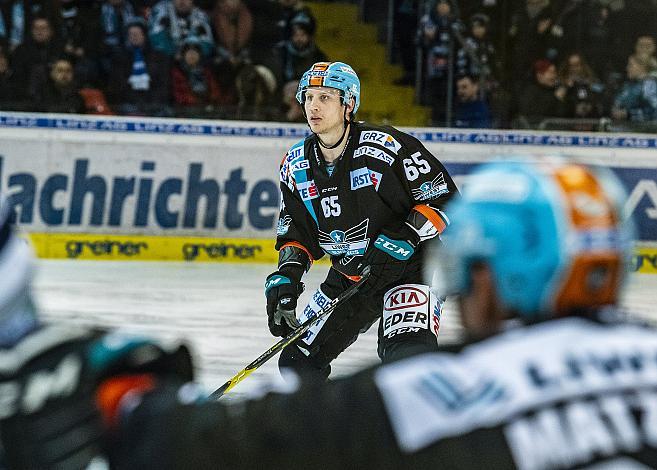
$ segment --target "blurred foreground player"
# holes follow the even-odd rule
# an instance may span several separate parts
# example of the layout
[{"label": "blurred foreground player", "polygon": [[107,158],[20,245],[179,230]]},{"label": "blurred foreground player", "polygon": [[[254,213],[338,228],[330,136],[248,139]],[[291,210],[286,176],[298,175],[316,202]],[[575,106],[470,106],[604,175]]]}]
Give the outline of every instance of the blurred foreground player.
[{"label": "blurred foreground player", "polygon": [[[578,165],[539,166],[508,164],[493,164],[475,173],[451,211],[452,222],[443,253],[436,259],[436,284],[445,292],[459,294],[459,308],[468,341],[441,352],[418,355],[334,381],[287,382],[287,390],[236,403],[193,402],[181,373],[177,382],[156,380],[150,389],[136,387],[116,402],[110,454],[114,468],[239,469],[404,469],[453,468],[474,469],[654,468],[657,463],[657,330],[623,320],[616,308],[629,256],[630,232],[621,219],[622,194],[611,177]],[[52,394],[43,401],[47,409],[63,411],[52,418],[67,419],[65,404]],[[31,447],[35,455],[50,447],[36,441]],[[21,444],[35,440],[23,432]],[[87,403],[87,396],[79,392],[78,401]],[[3,426],[2,440],[5,450],[8,443]]]},{"label": "blurred foreground player", "polygon": [[9,207],[0,198],[0,469],[107,469],[113,440],[110,432],[120,399],[130,392],[138,394],[155,387],[165,387],[171,377],[178,385],[192,379],[191,361],[186,347],[176,347],[168,350],[152,341],[132,336],[73,327],[46,325],[39,321],[30,291],[32,272],[32,254],[26,242],[17,237],[9,226]]},{"label": "blurred foreground player", "polygon": [[[370,276],[349,303],[339,307],[325,320],[312,327],[306,335],[281,353],[279,365],[324,378],[329,376],[331,362],[380,318],[378,355],[385,363],[406,355],[436,350],[441,303],[422,282],[422,264],[426,242],[437,237],[449,223],[443,207],[458,191],[446,169],[415,137],[389,126],[375,126],[354,119],[360,105],[360,80],[351,66],[341,62],[318,62],[301,76],[296,95],[312,134],[291,147],[281,162],[280,173],[281,207],[277,229],[278,269],[267,277],[265,287],[269,328],[274,336],[284,336],[353,284],[367,265],[370,269]],[[332,265],[326,278],[303,311],[296,313],[297,301],[303,289],[301,279],[313,262],[327,254]],[[399,313],[404,307],[413,312],[403,316]]]}]

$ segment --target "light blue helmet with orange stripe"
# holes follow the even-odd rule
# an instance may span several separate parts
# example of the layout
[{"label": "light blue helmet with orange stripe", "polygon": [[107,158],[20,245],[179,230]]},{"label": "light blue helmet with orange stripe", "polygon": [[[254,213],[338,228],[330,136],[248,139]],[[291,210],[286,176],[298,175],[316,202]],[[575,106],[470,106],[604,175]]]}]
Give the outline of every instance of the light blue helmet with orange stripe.
[{"label": "light blue helmet with orange stripe", "polygon": [[442,236],[444,244],[431,259],[434,289],[441,294],[463,293],[469,289],[471,267],[476,263],[484,263],[491,269],[500,302],[506,311],[531,321],[554,316],[560,316],[616,303],[630,263],[633,232],[630,222],[624,220],[621,209],[626,194],[611,171],[563,162],[498,162],[482,166],[466,179],[461,198],[446,208],[451,223]]},{"label": "light blue helmet with orange stripe", "polygon": [[354,108],[352,112],[355,116],[360,104],[360,81],[356,73],[351,66],[342,62],[319,62],[312,65],[309,70],[304,73],[299,83],[296,94],[296,99],[303,106],[305,99],[305,92],[309,87],[320,86],[334,88],[341,91],[343,105],[347,105],[353,97],[354,101]]}]

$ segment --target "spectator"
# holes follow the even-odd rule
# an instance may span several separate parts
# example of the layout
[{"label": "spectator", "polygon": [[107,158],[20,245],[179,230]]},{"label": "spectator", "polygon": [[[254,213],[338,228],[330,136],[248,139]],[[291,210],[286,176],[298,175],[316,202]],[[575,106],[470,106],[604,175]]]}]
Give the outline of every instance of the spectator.
[{"label": "spectator", "polygon": [[[136,16],[134,7],[130,0],[105,0],[102,4],[100,14],[102,37],[103,56],[108,58],[117,53],[125,47],[125,26]],[[109,72],[109,67],[104,70]]]},{"label": "spectator", "polygon": [[288,122],[306,123],[306,119],[303,113],[303,110],[296,99],[296,94],[299,81],[297,80],[287,82],[283,87],[282,94],[282,120]]},{"label": "spectator", "polygon": [[180,53],[180,58],[172,70],[172,79],[174,104],[181,108],[187,108],[191,111],[199,113],[214,111],[216,107],[227,104],[231,104],[231,96],[220,89],[210,69],[203,63],[202,52],[198,41],[193,38],[187,38],[183,44]]},{"label": "spectator", "polygon": [[47,83],[51,64],[62,55],[62,48],[55,36],[51,21],[45,17],[36,17],[32,20],[31,29],[31,36],[30,40],[19,46],[14,50],[11,58],[15,73],[16,82],[19,86],[18,94],[23,98],[36,96],[43,87]]},{"label": "spectator", "polygon": [[253,17],[250,10],[242,0],[218,0],[212,14],[212,21],[217,38],[216,42],[218,55],[224,60],[228,61],[234,65],[248,57],[248,48],[253,30]]},{"label": "spectator", "polygon": [[469,27],[469,33],[458,53],[458,59],[457,64],[461,67],[457,71],[459,75],[468,75],[479,77],[485,86],[485,93],[494,87],[495,78],[497,75],[496,56],[495,47],[489,38],[488,31],[490,19],[484,14],[475,14],[470,18]]},{"label": "spectator", "polygon": [[446,94],[449,72],[449,56],[453,41],[451,27],[456,18],[453,12],[453,7],[450,0],[431,0],[429,12],[421,18],[419,30],[425,58],[426,75],[424,96],[426,103],[432,107],[432,124],[437,125],[445,125],[445,116]]},{"label": "spectator", "polygon": [[97,61],[101,42],[100,13],[99,9],[90,3],[85,3],[78,0],[60,0],[60,6],[56,22],[64,53],[71,57],[78,82],[82,84],[95,83],[98,79]]},{"label": "spectator", "polygon": [[655,56],[656,46],[654,37],[647,35],[643,35],[638,37],[635,43],[634,52],[636,57],[648,64],[650,74],[657,72],[657,57]]},{"label": "spectator", "polygon": [[25,42],[27,34],[26,29],[30,27],[35,17],[42,16],[52,19],[55,15],[55,8],[53,0],[4,0],[0,2],[0,45],[7,47],[11,53],[14,49]]},{"label": "spectator", "polygon": [[597,118],[602,116],[603,112],[603,103],[602,96],[603,86],[599,82],[592,69],[581,54],[577,52],[573,52],[566,57],[559,67],[559,78],[560,84],[566,87],[566,107],[564,116],[570,118]]},{"label": "spectator", "polygon": [[278,25],[282,32],[282,36],[283,40],[290,40],[293,34],[293,25],[300,22],[308,24],[314,35],[316,28],[316,20],[311,11],[301,0],[278,0],[282,8],[282,13],[278,22]]},{"label": "spectator", "polygon": [[292,35],[290,39],[283,41],[275,46],[274,51],[274,58],[275,62],[271,67],[277,79],[277,81],[282,87],[287,82],[296,80],[315,63],[326,61],[327,58],[323,51],[316,46],[314,39],[314,23],[308,21],[306,17],[300,17],[292,23]]},{"label": "spectator", "polygon": [[194,5],[194,0],[162,0],[153,7],[149,22],[149,37],[153,48],[173,58],[187,37],[192,36],[199,40],[204,57],[210,57],[214,52],[214,41],[208,15],[202,10]]},{"label": "spectator", "polygon": [[147,27],[144,21],[140,19],[135,19],[128,24],[126,47],[112,60],[112,71],[107,92],[108,98],[114,109],[121,114],[166,116],[171,114],[170,106],[170,84],[171,68],[170,59],[165,55],[151,48],[147,36]]},{"label": "spectator", "polygon": [[415,42],[418,25],[418,0],[394,0],[394,5],[395,11],[393,29],[394,33],[393,38],[396,48],[398,57],[403,67],[403,76],[393,82],[396,84],[402,86],[415,84],[416,78],[416,47]]},{"label": "spectator", "polygon": [[548,117],[563,117],[565,114],[565,106],[566,88],[558,84],[556,66],[544,58],[535,62],[533,67],[535,80],[524,89],[519,102],[519,114],[529,120],[530,124],[536,124],[541,118]]},{"label": "spectator", "polygon": [[250,56],[253,63],[264,63],[270,59],[271,51],[274,45],[278,43],[284,39],[281,25],[276,21],[283,16],[283,8],[278,0],[243,0],[250,10],[253,17],[253,31],[251,41]]},{"label": "spectator", "polygon": [[624,49],[620,45],[620,32],[618,26],[618,11],[614,10],[605,0],[592,0],[590,7],[583,10],[582,33],[582,52],[588,59],[597,76],[605,82],[609,74],[625,60],[625,51],[620,58],[618,52]]},{"label": "spectator", "polygon": [[458,99],[455,110],[455,127],[462,128],[490,128],[492,125],[492,117],[487,103],[482,99],[479,82],[469,75],[465,75],[456,80],[456,90]]},{"label": "spectator", "polygon": [[650,63],[648,57],[632,55],[628,59],[626,73],[627,71],[627,80],[623,85],[621,90],[614,100],[614,105],[612,111],[612,118],[619,120],[627,120],[634,123],[652,121],[657,118],[657,79],[649,75]]},{"label": "spectator", "polygon": [[544,58],[554,61],[558,55],[559,36],[553,33],[553,12],[550,0],[525,0],[516,12],[512,15],[509,33],[512,39],[511,50],[511,61],[512,75],[517,81],[517,86],[522,87],[521,83],[531,74],[532,64],[537,60]]},{"label": "spectator", "polygon": [[39,111],[58,113],[73,113],[82,114],[86,111],[84,101],[75,82],[74,69],[73,62],[67,57],[57,59],[52,65],[48,82],[44,88],[39,93],[37,102]]},{"label": "spectator", "polygon": [[246,63],[240,69],[235,80],[235,88],[237,96],[237,109],[236,118],[246,120],[269,120],[278,114],[278,103],[276,99],[277,82],[275,77],[271,70],[263,65],[255,65]]},{"label": "spectator", "polygon": [[21,110],[26,108],[25,103],[21,103],[17,96],[17,85],[13,68],[11,68],[7,54],[4,49],[0,49],[0,109],[5,110]]}]

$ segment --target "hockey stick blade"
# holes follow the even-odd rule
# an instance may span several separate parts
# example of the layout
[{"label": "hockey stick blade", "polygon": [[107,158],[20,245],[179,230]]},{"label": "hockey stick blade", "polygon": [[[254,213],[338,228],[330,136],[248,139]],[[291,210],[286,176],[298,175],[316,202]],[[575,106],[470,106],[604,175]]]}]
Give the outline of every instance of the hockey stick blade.
[{"label": "hockey stick blade", "polygon": [[363,271],[360,280],[348,288],[334,299],[316,315],[308,319],[296,329],[276,343],[252,362],[216,390],[210,394],[209,398],[213,400],[217,400],[228,392],[240,382],[283,349],[301,337],[314,325],[322,319],[327,317],[337,307],[355,294],[362,285],[369,278],[369,268],[366,267]]}]

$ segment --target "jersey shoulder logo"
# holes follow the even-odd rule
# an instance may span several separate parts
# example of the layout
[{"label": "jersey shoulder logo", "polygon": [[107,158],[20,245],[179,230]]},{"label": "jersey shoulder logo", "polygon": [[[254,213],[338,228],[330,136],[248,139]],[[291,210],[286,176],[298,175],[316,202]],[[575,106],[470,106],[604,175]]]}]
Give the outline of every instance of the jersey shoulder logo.
[{"label": "jersey shoulder logo", "polygon": [[396,139],[389,134],[383,132],[371,130],[369,131],[362,131],[360,135],[359,143],[374,143],[382,146],[397,155],[402,146]]},{"label": "jersey shoulder logo", "polygon": [[341,256],[339,255],[351,256],[364,255],[368,245],[367,231],[369,222],[369,218],[359,223],[359,224],[344,231],[336,229],[329,233],[319,230],[319,236],[318,236],[320,247],[328,254],[332,256]]},{"label": "jersey shoulder logo", "polygon": [[433,199],[441,195],[449,192],[444,176],[443,172],[440,172],[433,180],[422,183],[419,188],[411,190],[415,200],[419,201]]},{"label": "jersey shoulder logo", "polygon": [[288,186],[289,190],[293,190],[296,182],[296,174],[297,172],[309,169],[310,165],[304,154],[304,141],[301,141],[291,147],[283,159],[280,170],[280,181]]},{"label": "jersey shoulder logo", "polygon": [[386,163],[390,166],[394,163],[394,157],[388,153],[384,150],[369,146],[365,145],[366,146],[361,146],[356,149],[353,156],[356,158],[362,156],[368,156],[382,161]]}]

